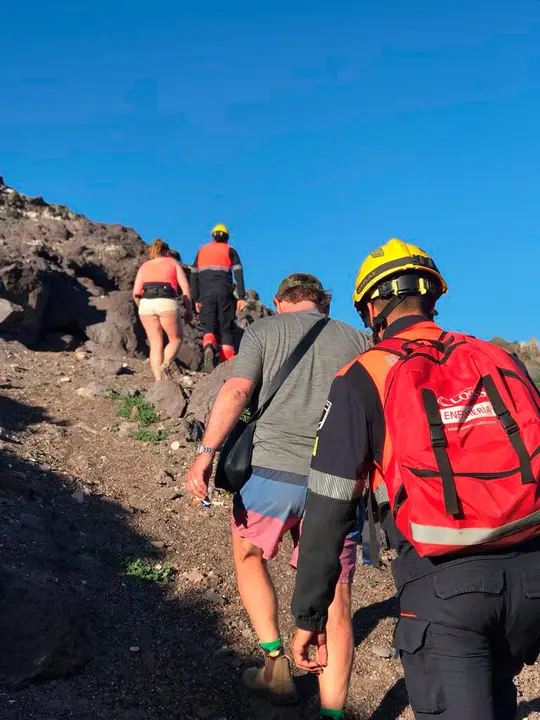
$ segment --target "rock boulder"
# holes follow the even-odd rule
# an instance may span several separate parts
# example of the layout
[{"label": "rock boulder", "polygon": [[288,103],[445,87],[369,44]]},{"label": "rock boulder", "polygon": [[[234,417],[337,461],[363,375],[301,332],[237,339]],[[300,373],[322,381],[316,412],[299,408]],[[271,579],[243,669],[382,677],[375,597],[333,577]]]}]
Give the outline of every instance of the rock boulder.
[{"label": "rock boulder", "polygon": [[10,687],[20,687],[31,683],[60,678],[71,674],[83,666],[89,658],[83,607],[76,595],[50,578],[46,581],[33,581],[18,577],[2,570],[0,574],[0,684]]},{"label": "rock boulder", "polygon": [[233,367],[235,359],[232,359],[219,365],[213,372],[208,375],[202,376],[196,385],[191,396],[187,411],[187,415],[203,423],[205,423],[217,395],[223,384],[229,377]]}]

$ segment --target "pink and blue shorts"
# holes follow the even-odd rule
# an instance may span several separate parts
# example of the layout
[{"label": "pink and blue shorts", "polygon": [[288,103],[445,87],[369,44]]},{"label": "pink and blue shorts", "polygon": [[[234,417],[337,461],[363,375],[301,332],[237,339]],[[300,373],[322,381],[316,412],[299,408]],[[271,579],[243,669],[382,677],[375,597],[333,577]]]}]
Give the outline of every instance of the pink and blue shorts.
[{"label": "pink and blue shorts", "polygon": [[[235,494],[233,503],[232,532],[251,541],[253,545],[263,550],[264,559],[271,559],[276,556],[282,539],[287,533],[291,534],[294,547],[289,564],[296,569],[298,557],[298,547],[307,497],[307,477],[286,472],[254,467],[251,476],[239,492]],[[352,584],[356,566],[358,533],[358,529],[347,537],[340,557],[342,570],[339,583]]]}]

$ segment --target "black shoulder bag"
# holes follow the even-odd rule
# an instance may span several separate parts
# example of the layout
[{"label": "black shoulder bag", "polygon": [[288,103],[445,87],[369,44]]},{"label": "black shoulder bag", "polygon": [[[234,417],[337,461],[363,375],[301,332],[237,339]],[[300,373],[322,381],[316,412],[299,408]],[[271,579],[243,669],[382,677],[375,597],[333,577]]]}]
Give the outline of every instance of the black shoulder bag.
[{"label": "black shoulder bag", "polygon": [[241,417],[223,445],[217,466],[215,480],[216,487],[232,492],[236,492],[240,490],[251,474],[251,469],[254,435],[257,422],[268,408],[279,389],[307,352],[328,322],[328,318],[322,318],[313,325],[278,371],[272,381],[267,398],[264,402],[251,417]]}]

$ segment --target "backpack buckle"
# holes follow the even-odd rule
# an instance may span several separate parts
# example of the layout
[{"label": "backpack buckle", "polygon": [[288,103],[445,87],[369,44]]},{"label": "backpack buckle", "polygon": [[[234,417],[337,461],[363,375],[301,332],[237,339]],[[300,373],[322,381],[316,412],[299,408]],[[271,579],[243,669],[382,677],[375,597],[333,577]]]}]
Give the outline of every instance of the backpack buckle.
[{"label": "backpack buckle", "polygon": [[445,433],[442,425],[429,425],[430,435],[430,439],[432,447],[447,447],[447,441]]},{"label": "backpack buckle", "polygon": [[499,419],[508,435],[515,434],[513,433],[519,432],[519,427],[510,413],[507,409],[503,414],[499,415]]}]

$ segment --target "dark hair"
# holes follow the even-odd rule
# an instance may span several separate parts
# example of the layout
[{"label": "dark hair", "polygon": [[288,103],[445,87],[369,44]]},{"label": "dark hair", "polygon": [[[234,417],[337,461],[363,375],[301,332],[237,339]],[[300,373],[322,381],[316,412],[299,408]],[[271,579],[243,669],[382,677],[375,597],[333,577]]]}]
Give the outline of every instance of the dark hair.
[{"label": "dark hair", "polygon": [[168,244],[158,237],[148,248],[148,256],[150,260],[160,257],[168,255],[169,251],[169,247]]},{"label": "dark hair", "polygon": [[296,304],[306,301],[311,302],[320,307],[327,307],[330,303],[332,298],[331,294],[324,290],[321,290],[312,286],[306,285],[304,286],[298,286],[287,289],[277,296],[276,297],[277,300]]}]

